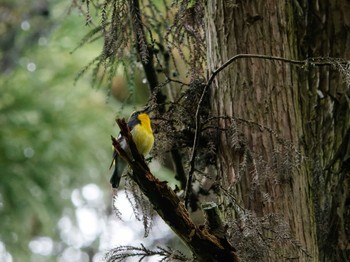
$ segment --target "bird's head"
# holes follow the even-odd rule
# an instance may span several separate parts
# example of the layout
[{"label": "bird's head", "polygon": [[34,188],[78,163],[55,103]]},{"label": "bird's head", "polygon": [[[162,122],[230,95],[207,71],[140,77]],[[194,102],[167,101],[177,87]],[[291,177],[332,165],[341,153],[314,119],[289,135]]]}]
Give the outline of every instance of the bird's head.
[{"label": "bird's head", "polygon": [[136,111],[132,113],[128,121],[128,128],[131,130],[137,125],[139,124],[147,129],[150,129],[151,131],[150,119],[148,114],[147,111],[143,110],[141,111]]}]

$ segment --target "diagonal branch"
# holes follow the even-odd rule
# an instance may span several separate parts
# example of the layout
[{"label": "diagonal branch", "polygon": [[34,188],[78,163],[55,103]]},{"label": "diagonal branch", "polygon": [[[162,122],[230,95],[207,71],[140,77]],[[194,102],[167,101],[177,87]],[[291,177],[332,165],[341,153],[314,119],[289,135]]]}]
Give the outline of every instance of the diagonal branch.
[{"label": "diagonal branch", "polygon": [[129,146],[132,156],[129,156],[121,147],[116,139],[112,136],[112,144],[119,154],[123,158],[127,161],[133,171],[132,178],[138,185],[142,191],[150,201],[157,212],[160,216],[187,245],[191,250],[198,261],[240,261],[235,252],[235,247],[225,244],[224,240],[212,234],[209,229],[203,226],[196,226],[192,221],[189,214],[184,205],[174,191],[170,189],[166,183],[160,181],[153,176],[145,162],[144,157],[138,152],[135,144],[124,120],[117,119],[117,123],[121,130],[121,134],[125,139]]}]

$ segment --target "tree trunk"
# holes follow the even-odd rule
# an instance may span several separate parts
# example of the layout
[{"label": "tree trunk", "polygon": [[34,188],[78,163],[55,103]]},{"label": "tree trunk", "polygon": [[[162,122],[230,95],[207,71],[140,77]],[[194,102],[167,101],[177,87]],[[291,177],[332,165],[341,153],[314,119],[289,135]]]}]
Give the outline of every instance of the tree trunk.
[{"label": "tree trunk", "polygon": [[[237,60],[218,74],[210,90],[213,115],[231,117],[220,117],[218,123],[220,128],[229,130],[220,135],[217,161],[218,179],[223,189],[222,193],[225,221],[230,221],[233,244],[237,246],[243,259],[250,261],[257,260],[281,261],[291,259],[302,261],[344,261],[349,258],[349,160],[350,154],[349,141],[350,115],[349,90],[339,70],[327,66],[315,67],[310,64],[297,66],[290,63],[266,59],[244,58]],[[208,66],[210,71],[216,69],[235,54],[261,54],[301,60],[311,57],[340,57],[350,60],[350,18],[349,1],[324,1],[314,6],[302,1],[272,1],[208,1],[207,16]]]}]

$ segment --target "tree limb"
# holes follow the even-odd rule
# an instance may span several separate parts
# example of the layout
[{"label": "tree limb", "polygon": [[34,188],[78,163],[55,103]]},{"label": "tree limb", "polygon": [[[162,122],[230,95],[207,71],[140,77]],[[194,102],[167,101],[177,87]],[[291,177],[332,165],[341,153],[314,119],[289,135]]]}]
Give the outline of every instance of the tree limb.
[{"label": "tree limb", "polygon": [[137,52],[139,54],[141,62],[143,66],[147,81],[148,81],[149,87],[152,94],[155,94],[157,104],[161,107],[164,103],[166,98],[158,88],[158,81],[156,71],[154,67],[153,58],[153,49],[148,42],[145,34],[144,27],[142,22],[140,9],[139,0],[129,0],[130,12],[132,17],[133,29],[135,35],[135,39]]},{"label": "tree limb", "polygon": [[[141,60],[143,67],[149,86],[151,93],[155,95],[157,105],[160,113],[164,113],[165,109],[164,103],[167,97],[160,91],[159,86],[157,75],[154,65],[153,60],[153,49],[148,42],[145,33],[144,26],[142,22],[141,15],[139,0],[129,0],[130,12],[132,16],[133,28],[135,34],[136,40],[136,48]],[[171,155],[175,168],[176,175],[180,180],[181,184],[184,184],[183,181],[186,181],[186,177],[182,162],[181,155],[177,149],[171,149]],[[169,78],[167,80],[176,81]]]},{"label": "tree limb", "polygon": [[230,245],[223,245],[221,239],[210,233],[206,227],[200,226],[196,226],[192,221],[189,214],[184,205],[175,193],[168,186],[165,182],[162,182],[153,176],[145,162],[144,158],[137,150],[136,146],[128,129],[125,120],[117,119],[117,123],[121,130],[121,134],[129,145],[132,156],[129,156],[121,147],[116,139],[112,136],[112,144],[119,154],[123,158],[127,161],[133,171],[132,178],[138,185],[142,191],[151,202],[154,208],[160,216],[187,245],[191,250],[198,261],[240,261],[235,252],[235,248]]}]

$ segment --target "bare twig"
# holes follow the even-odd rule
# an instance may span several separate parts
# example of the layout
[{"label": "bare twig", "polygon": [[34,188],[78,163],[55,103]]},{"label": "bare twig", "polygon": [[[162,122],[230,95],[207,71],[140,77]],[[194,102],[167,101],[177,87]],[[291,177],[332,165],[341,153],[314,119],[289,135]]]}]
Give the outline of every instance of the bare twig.
[{"label": "bare twig", "polygon": [[[185,202],[186,206],[188,205],[190,192],[191,192],[193,175],[195,168],[195,164],[196,150],[198,143],[199,137],[199,133],[201,129],[200,116],[200,112],[203,101],[207,91],[218,74],[220,72],[234,62],[239,59],[244,58],[251,58],[269,60],[275,61],[279,61],[296,65],[307,66],[313,65],[314,66],[334,66],[337,64],[333,61],[338,59],[324,58],[310,58],[302,60],[298,60],[281,57],[267,55],[251,54],[237,54],[213,71],[206,84],[203,88],[201,96],[197,106],[195,117],[195,126],[196,126],[194,139],[190,161],[190,165],[188,174],[188,178],[185,193]],[[347,61],[338,62],[338,64],[347,64]]]}]

